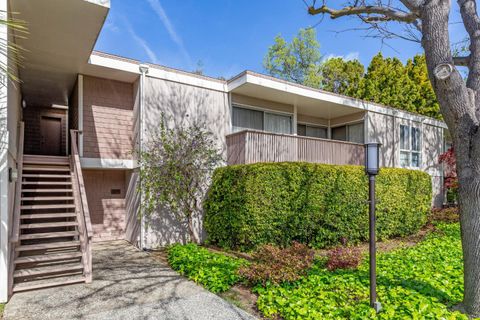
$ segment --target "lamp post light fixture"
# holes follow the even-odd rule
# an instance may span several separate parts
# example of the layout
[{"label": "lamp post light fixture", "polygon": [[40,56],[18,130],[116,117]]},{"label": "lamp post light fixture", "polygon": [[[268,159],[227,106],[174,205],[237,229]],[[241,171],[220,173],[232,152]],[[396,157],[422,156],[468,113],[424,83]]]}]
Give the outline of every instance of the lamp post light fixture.
[{"label": "lamp post light fixture", "polygon": [[379,150],[382,144],[373,142],[373,143],[365,143],[365,171],[369,178],[369,255],[370,277],[370,305],[378,313],[381,309],[381,303],[377,301],[376,282],[376,223],[375,208],[376,204],[375,195],[375,177],[379,172]]}]

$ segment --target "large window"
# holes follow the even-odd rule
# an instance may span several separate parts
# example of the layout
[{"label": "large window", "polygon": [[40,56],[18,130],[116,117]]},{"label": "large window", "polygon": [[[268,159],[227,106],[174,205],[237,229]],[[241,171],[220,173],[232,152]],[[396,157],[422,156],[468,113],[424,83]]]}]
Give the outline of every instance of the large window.
[{"label": "large window", "polygon": [[332,128],[332,139],[337,140],[354,142],[359,143],[364,143],[364,126],[363,122],[361,123],[345,125],[337,127]]},{"label": "large window", "polygon": [[233,131],[235,132],[247,129],[264,130],[264,131],[289,134],[292,133],[292,116],[283,114],[262,111],[235,106],[233,106],[232,117]]},{"label": "large window", "polygon": [[411,126],[405,125],[400,125],[400,165],[403,167],[410,167],[419,168],[421,165],[421,133],[419,128]]},{"label": "large window", "polygon": [[318,126],[314,126],[305,124],[297,124],[297,135],[302,136],[312,137],[323,138],[327,138],[327,128]]}]

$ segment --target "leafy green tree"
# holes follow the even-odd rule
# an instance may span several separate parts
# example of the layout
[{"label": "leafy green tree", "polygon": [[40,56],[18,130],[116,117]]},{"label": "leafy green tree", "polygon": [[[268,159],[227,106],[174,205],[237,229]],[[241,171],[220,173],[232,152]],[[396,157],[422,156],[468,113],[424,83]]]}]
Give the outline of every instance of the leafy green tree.
[{"label": "leafy green tree", "polygon": [[200,240],[194,229],[194,219],[201,213],[201,203],[204,198],[213,170],[222,163],[221,153],[217,146],[212,132],[206,130],[204,124],[195,122],[190,125],[177,125],[173,128],[168,128],[163,117],[158,131],[154,133],[143,151],[139,152],[140,172],[141,183],[138,190],[143,194],[141,206],[144,216],[153,216],[159,208],[167,209],[179,223],[184,225],[188,230],[192,242],[199,244]]},{"label": "leafy green tree", "polygon": [[359,85],[364,75],[364,66],[357,60],[346,60],[340,57],[331,58],[324,61],[321,66],[321,76],[322,74],[321,88],[327,91],[347,95],[353,95],[358,91]]},{"label": "leafy green tree", "polygon": [[413,58],[408,60],[405,66],[398,58],[384,58],[380,52],[372,60],[363,79],[362,78],[357,92],[351,92],[352,96],[362,99],[394,107],[400,109],[433,117],[440,118],[439,107],[428,77],[424,56],[418,55]]},{"label": "leafy green tree", "polygon": [[359,86],[359,90],[354,95],[355,97],[397,108],[408,111],[415,112],[414,98],[411,93],[416,91],[415,85],[410,79],[407,74],[403,64],[398,58],[384,58],[382,54],[378,53],[372,60],[368,68],[366,73]]},{"label": "leafy green tree", "polygon": [[274,44],[270,46],[264,59],[263,66],[269,75],[282,79],[309,86],[319,88],[321,81],[320,69],[321,63],[320,45],[316,38],[316,33],[314,29],[300,29],[297,36],[293,38],[292,42],[288,42],[280,35],[275,37]]},{"label": "leafy green tree", "polygon": [[416,55],[413,59],[409,59],[405,67],[409,78],[414,82],[417,87],[418,93],[414,102],[415,107],[416,105],[416,112],[420,114],[436,118],[441,120],[440,108],[434,91],[429,79],[425,56],[423,55]]}]

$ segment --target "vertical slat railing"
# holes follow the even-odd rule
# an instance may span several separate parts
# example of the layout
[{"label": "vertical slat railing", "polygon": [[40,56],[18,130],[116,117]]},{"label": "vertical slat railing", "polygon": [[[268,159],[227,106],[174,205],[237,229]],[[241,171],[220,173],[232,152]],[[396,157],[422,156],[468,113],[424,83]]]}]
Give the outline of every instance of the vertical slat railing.
[{"label": "vertical slat railing", "polygon": [[72,187],[74,195],[74,199],[76,207],[76,211],[79,222],[79,226],[80,238],[83,256],[84,270],[84,274],[86,278],[86,282],[89,283],[92,281],[92,244],[93,232],[86,194],[78,150],[78,143],[77,145],[79,130],[70,130],[71,142],[71,155],[70,157],[73,182]]},{"label": "vertical slat railing", "polygon": [[19,124],[17,154],[17,179],[15,185],[14,204],[13,208],[12,221],[12,229],[10,237],[10,263],[9,268],[8,287],[9,295],[11,295],[13,288],[13,276],[15,264],[14,262],[16,254],[16,247],[19,241],[20,229],[21,200],[23,165],[24,141],[24,122],[20,122]]},{"label": "vertical slat railing", "polygon": [[252,130],[245,130],[227,136],[227,162],[229,165],[238,164],[244,164],[265,162],[303,161],[317,163],[342,165],[346,164],[353,165],[363,165],[364,161],[364,148],[362,144],[357,143],[310,137],[299,136],[288,134],[282,134]]}]

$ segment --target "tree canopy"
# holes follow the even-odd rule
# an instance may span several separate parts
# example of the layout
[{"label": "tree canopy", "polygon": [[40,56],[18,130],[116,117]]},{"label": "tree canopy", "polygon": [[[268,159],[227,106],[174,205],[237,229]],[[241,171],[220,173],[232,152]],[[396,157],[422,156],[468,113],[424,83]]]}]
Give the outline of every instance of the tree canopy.
[{"label": "tree canopy", "polygon": [[298,34],[289,42],[279,35],[275,38],[274,43],[269,49],[264,59],[264,68],[268,74],[278,78],[340,94],[370,101],[440,119],[439,105],[429,79],[424,55],[417,55],[404,64],[397,58],[386,58],[380,53],[373,57],[366,71],[361,62],[357,60],[347,60],[341,57],[323,59],[320,50],[320,44],[316,38],[315,29],[301,29]]},{"label": "tree canopy", "polygon": [[289,44],[283,37],[279,35],[275,37],[273,45],[269,47],[263,63],[264,67],[270,75],[278,78],[313,87],[319,87],[321,80],[320,70],[321,62],[320,45],[316,38],[316,33],[314,29],[301,29],[296,37],[295,36]]}]

